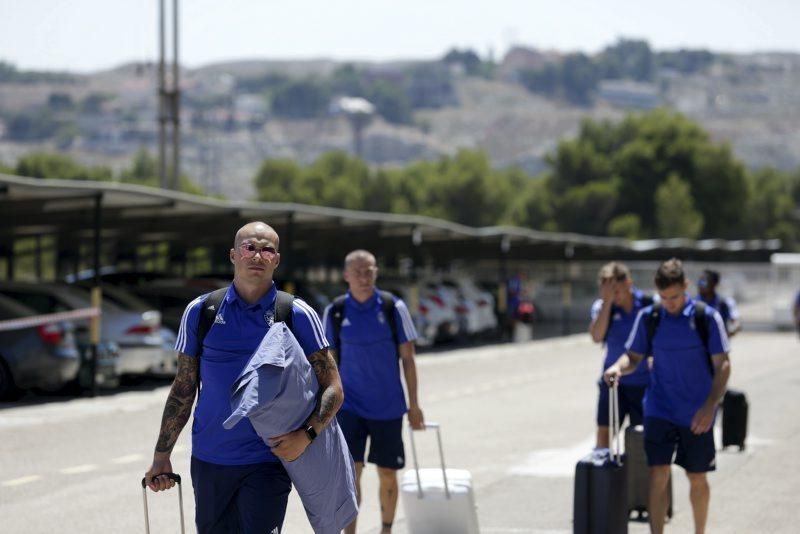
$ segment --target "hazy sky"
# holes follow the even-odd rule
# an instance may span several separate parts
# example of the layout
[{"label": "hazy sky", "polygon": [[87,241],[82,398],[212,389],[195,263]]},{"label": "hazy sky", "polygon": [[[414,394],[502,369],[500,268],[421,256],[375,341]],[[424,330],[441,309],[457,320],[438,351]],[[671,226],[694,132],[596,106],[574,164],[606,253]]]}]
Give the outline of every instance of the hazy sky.
[{"label": "hazy sky", "polygon": [[[701,47],[719,51],[800,51],[800,0],[336,0],[184,0],[180,2],[180,57],[183,64],[192,67],[220,60],[264,58],[406,59],[438,57],[452,46],[471,47],[484,56],[491,50],[499,59],[511,43],[594,53],[620,36],[648,39],[655,48]],[[157,0],[0,0],[0,60],[10,61],[22,69],[64,69],[84,71],[106,68],[130,61],[155,60],[157,53]],[[173,0],[164,0],[169,9]]]}]

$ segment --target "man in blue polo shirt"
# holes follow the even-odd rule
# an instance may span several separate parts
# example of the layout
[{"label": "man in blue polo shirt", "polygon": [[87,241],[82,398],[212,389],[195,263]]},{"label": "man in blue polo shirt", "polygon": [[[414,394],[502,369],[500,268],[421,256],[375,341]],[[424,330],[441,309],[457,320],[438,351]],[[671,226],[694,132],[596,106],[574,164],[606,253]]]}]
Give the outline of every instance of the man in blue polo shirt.
[{"label": "man in blue polo shirt", "polygon": [[280,263],[279,236],[266,223],[254,222],[241,227],[228,254],[234,267],[234,279],[217,308],[214,321],[201,343],[198,337],[198,329],[208,295],[200,296],[188,305],[183,315],[176,343],[178,370],[167,400],[152,464],[145,474],[146,484],[154,491],[170,489],[175,483],[161,474],[172,472],[170,455],[179,434],[188,420],[200,384],[192,431],[191,475],[195,495],[197,531],[202,534],[254,533],[278,533],[282,528],[291,482],[279,459],[292,460],[299,457],[314,438],[334,417],[342,401],[343,394],[336,364],[328,350],[321,322],[312,308],[298,298],[293,301],[291,311],[292,330],[313,368],[320,387],[317,406],[305,425],[280,437],[269,448],[246,419],[229,431],[223,428],[223,422],[231,413],[231,387],[275,320],[277,291],[273,281],[273,273]]},{"label": "man in blue polo shirt", "polygon": [[[710,495],[706,472],[715,470],[715,447],[712,430],[717,407],[723,396],[730,373],[728,338],[720,314],[711,308],[706,308],[704,315],[695,312],[696,302],[686,295],[687,283],[681,261],[673,258],[661,264],[655,276],[655,283],[660,299],[660,305],[646,307],[638,315],[626,344],[627,352],[605,371],[604,378],[610,384],[633,371],[648,354],[653,356],[651,379],[644,398],[645,449],[650,469],[649,519],[652,533],[662,534],[668,505],[667,490],[672,460],[685,469],[690,483],[690,495],[696,534],[705,533]],[[699,333],[696,323],[699,319],[705,322],[706,343]]]},{"label": "man in blue polo shirt", "polygon": [[734,336],[741,328],[740,317],[736,303],[734,299],[730,297],[722,297],[717,292],[717,288],[720,282],[720,274],[716,271],[706,269],[698,280],[697,284],[698,292],[698,298],[719,312],[726,328],[726,332],[729,338]]},{"label": "man in blue polo shirt", "polygon": [[[375,285],[378,271],[375,257],[366,250],[354,250],[345,257],[344,278],[350,288],[344,299],[342,316],[335,308],[336,302],[326,308],[323,316],[330,345],[337,352],[345,398],[344,404],[336,416],[356,465],[356,477],[359,502],[361,497],[360,478],[363,470],[367,437],[370,441],[368,461],[377,465],[382,523],[382,534],[391,533],[398,497],[397,470],[405,466],[402,433],[403,415],[407,412],[410,425],[416,429],[424,428],[423,414],[417,399],[417,379],[414,342],[417,336],[409,311],[401,299],[377,290]],[[408,406],[401,381],[398,358],[402,364],[408,397]],[[355,534],[356,520],[344,530],[348,534]],[[385,306],[383,296],[394,300],[393,306]],[[392,313],[394,317],[387,317],[385,313]]]},{"label": "man in blue polo shirt", "polygon": [[[639,311],[644,307],[652,303],[652,299],[633,287],[633,282],[628,267],[618,262],[610,262],[602,267],[598,275],[600,298],[594,302],[591,311],[591,321],[589,329],[592,340],[597,343],[605,343],[606,349],[603,370],[609,367],[625,352],[625,344]],[[642,365],[629,375],[621,378],[618,390],[619,403],[618,407],[620,423],[628,415],[632,426],[642,424],[642,405],[645,389],[649,381],[649,371],[646,365]],[[599,392],[597,411],[597,431],[596,448],[609,448],[609,389],[601,377],[598,382]]]}]

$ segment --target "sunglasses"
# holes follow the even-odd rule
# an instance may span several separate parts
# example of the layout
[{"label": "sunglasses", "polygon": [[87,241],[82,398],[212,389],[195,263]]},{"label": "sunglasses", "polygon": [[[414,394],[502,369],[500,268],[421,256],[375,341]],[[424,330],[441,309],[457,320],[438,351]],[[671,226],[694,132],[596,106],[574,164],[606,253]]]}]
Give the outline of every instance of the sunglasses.
[{"label": "sunglasses", "polygon": [[241,256],[244,258],[252,258],[258,253],[263,258],[269,260],[273,259],[277,253],[276,249],[270,245],[259,247],[252,243],[246,242],[239,246]]}]

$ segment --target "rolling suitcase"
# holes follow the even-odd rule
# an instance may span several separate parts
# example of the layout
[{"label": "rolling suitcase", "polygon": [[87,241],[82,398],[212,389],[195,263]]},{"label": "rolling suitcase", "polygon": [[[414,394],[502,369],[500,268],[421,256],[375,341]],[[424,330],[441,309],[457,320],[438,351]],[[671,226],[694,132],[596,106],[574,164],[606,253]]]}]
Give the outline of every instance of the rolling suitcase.
[{"label": "rolling suitcase", "polygon": [[425,423],[426,429],[435,428],[438,442],[441,468],[419,468],[414,438],[414,431],[409,426],[414,468],[405,471],[401,484],[401,490],[409,534],[479,534],[477,514],[470,471],[456,469],[446,469],[440,432],[439,423]]},{"label": "rolling suitcase", "polygon": [[618,414],[618,394],[616,384],[610,389],[609,414],[610,428],[612,432],[610,442],[611,447],[607,450],[595,450],[576,464],[573,510],[573,534],[628,534],[628,510],[626,466],[619,453],[620,433]]},{"label": "rolling suitcase", "polygon": [[[180,475],[173,473],[163,473],[166,475],[177,483],[178,489],[179,506],[181,534],[185,533],[184,517],[181,479]],[[144,513],[145,521],[146,534],[150,534],[150,529],[148,508],[147,489],[145,478],[142,478],[141,484],[143,492]]]},{"label": "rolling suitcase", "polygon": [[[637,512],[636,520],[644,520],[644,514],[648,512],[649,488],[649,469],[644,448],[644,430],[642,425],[628,427],[625,432],[625,460],[628,484],[628,513]],[[667,517],[671,518],[673,514],[673,502],[672,479],[670,475],[667,491],[668,495],[668,502]]]},{"label": "rolling suitcase", "polygon": [[722,448],[732,445],[738,446],[740,451],[745,450],[745,441],[747,433],[748,411],[748,403],[744,393],[736,390],[727,390],[724,396],[722,407],[723,412],[722,417]]}]

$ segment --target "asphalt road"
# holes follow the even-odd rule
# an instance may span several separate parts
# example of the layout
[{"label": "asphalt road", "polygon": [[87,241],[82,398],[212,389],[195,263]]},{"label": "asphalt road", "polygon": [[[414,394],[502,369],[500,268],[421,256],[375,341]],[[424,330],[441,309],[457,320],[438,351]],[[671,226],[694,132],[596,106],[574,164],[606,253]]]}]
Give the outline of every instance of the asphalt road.
[{"label": "asphalt road", "polygon": [[[564,338],[432,353],[418,358],[422,404],[427,420],[441,422],[448,467],[469,469],[473,476],[481,533],[571,533],[574,463],[592,447],[596,381],[600,370],[601,348],[590,343],[587,334]],[[150,460],[168,387],[163,384],[91,399],[36,399],[0,405],[0,530],[3,534],[71,532],[86,534],[144,532],[141,477]],[[744,333],[733,340],[731,387],[746,390],[750,404],[750,426],[746,451],[720,451],[717,472],[711,475],[712,497],[708,533],[795,533],[800,523],[800,416],[797,409],[800,390],[800,344],[795,333]],[[149,495],[152,532],[178,532],[177,491]],[[363,479],[364,494],[358,532],[378,533],[379,520],[376,473],[368,466]],[[667,531],[692,532],[687,482],[680,469],[674,469],[675,515]],[[184,475],[184,501],[188,531],[193,532],[193,503],[188,470],[188,426],[172,458],[175,470]],[[298,499],[292,494],[284,532],[294,534],[311,532]],[[438,461],[433,433],[416,436],[423,466],[435,466]],[[401,500],[394,530],[400,534],[407,533]],[[631,522],[630,533],[647,533],[646,524]]]}]

